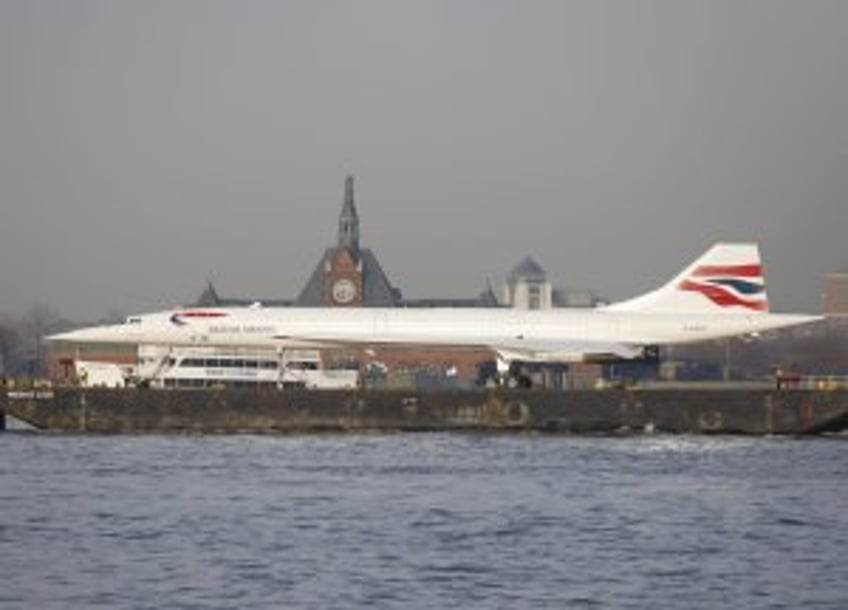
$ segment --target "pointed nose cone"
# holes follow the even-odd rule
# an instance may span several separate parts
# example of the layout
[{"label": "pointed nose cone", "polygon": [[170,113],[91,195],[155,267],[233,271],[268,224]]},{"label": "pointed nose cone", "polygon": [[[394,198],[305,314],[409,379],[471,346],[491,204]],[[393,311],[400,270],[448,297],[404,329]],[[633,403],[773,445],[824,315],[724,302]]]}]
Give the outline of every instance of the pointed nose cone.
[{"label": "pointed nose cone", "polygon": [[107,342],[119,340],[122,335],[121,330],[122,326],[116,326],[90,327],[47,336],[46,340],[52,342],[75,342],[80,343],[103,342]]},{"label": "pointed nose cone", "polygon": [[59,333],[51,335],[46,336],[45,340],[49,342],[76,341],[80,331],[69,331],[67,332]]}]

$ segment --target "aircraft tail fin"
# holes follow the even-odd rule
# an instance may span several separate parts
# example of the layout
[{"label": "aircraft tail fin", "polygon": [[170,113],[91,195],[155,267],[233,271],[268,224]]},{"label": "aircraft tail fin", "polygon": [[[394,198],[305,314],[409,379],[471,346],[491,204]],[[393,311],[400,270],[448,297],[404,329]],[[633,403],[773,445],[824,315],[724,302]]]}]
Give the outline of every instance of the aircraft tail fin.
[{"label": "aircraft tail fin", "polygon": [[757,244],[732,244],[720,243],[715,245],[682,272],[661,288],[641,296],[607,306],[609,311],[661,313],[766,313],[769,309],[764,277],[764,272]]}]

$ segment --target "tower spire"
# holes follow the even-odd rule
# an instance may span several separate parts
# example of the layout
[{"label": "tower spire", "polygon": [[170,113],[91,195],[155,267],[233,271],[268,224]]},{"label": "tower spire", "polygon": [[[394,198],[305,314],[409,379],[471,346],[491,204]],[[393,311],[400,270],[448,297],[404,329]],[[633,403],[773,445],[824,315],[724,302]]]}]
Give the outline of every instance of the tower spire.
[{"label": "tower spire", "polygon": [[354,176],[348,175],[345,181],[344,201],[339,219],[338,246],[350,249],[353,253],[358,254],[359,250],[359,221],[354,199]]}]

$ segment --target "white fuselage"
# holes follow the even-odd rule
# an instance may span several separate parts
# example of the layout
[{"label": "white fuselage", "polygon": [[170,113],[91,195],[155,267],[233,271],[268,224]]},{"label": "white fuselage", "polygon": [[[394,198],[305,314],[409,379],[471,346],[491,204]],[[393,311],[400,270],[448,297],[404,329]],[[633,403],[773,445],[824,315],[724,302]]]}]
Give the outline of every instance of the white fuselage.
[{"label": "white fuselage", "polygon": [[754,333],[814,321],[817,316],[769,314],[762,267],[757,244],[730,244],[718,243],[665,285],[639,297],[593,310],[560,309],[546,310],[430,308],[190,308],[128,318],[126,324],[85,329],[50,337],[54,340],[117,342],[171,346],[214,346],[272,348],[327,347],[337,345],[419,345],[487,348],[497,352],[500,361],[574,362],[639,358],[649,346],[679,344]]},{"label": "white fuselage", "polygon": [[678,344],[755,333],[814,320],[814,316],[761,314],[663,314],[607,311],[603,309],[526,311],[507,309],[301,308],[216,308],[197,313],[190,310],[178,310],[128,318],[125,324],[84,329],[63,334],[58,339],[181,346],[188,345],[263,347],[311,347],[350,343],[378,345],[407,344],[508,348],[539,343],[612,342],[631,345]]}]

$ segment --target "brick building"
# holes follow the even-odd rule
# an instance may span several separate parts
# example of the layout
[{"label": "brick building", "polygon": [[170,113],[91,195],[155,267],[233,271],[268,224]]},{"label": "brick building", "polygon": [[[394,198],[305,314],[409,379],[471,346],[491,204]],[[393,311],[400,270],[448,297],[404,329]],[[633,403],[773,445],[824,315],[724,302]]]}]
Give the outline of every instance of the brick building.
[{"label": "brick building", "polygon": [[325,250],[305,286],[293,304],[302,307],[392,307],[400,304],[401,292],[391,285],[376,256],[371,250],[360,246],[359,218],[354,199],[354,178],[348,175],[345,182],[344,198],[339,220],[336,245]]},{"label": "brick building", "polygon": [[823,304],[823,314],[830,316],[844,316],[848,315],[848,270],[840,272],[825,274],[824,279]]}]

